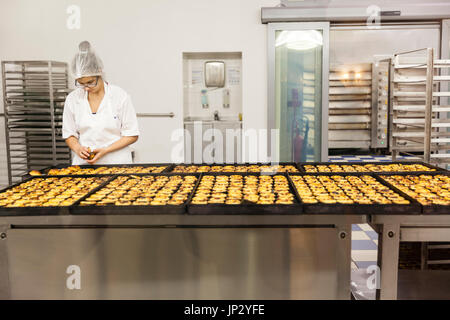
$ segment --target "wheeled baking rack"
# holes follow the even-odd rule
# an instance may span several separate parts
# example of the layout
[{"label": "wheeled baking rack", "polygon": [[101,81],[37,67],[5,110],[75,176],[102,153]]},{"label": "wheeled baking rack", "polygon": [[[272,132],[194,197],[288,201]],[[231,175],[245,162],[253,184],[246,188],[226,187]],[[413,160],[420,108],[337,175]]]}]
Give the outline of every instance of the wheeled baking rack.
[{"label": "wheeled baking rack", "polygon": [[35,169],[39,170],[46,166],[64,163],[69,164],[71,159],[69,149],[62,138],[62,115],[65,98],[69,92],[68,87],[68,68],[67,63],[52,61],[2,61],[2,76],[5,122],[8,175],[9,184],[20,180],[22,176],[31,170]]},{"label": "wheeled baking rack", "polygon": [[394,162],[400,153],[422,158],[425,162],[445,166],[450,163],[450,134],[448,130],[450,126],[450,120],[447,115],[450,110],[450,104],[444,100],[450,98],[450,92],[443,91],[450,78],[445,72],[450,66],[450,60],[434,59],[434,48],[426,48],[397,54],[395,54],[392,61],[391,74],[391,99],[390,103],[392,144],[392,155]]}]

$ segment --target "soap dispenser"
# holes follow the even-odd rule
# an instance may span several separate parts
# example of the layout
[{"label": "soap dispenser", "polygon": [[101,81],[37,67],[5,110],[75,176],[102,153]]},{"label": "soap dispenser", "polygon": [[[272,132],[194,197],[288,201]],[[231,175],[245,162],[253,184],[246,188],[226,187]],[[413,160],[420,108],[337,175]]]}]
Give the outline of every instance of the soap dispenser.
[{"label": "soap dispenser", "polygon": [[230,106],[230,93],[229,89],[225,89],[223,92],[223,108],[229,108]]}]

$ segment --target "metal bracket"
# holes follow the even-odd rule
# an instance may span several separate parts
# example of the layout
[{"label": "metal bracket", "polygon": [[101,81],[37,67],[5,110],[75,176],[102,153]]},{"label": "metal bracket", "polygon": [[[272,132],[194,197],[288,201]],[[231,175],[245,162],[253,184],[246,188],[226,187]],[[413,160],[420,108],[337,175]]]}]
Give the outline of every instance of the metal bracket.
[{"label": "metal bracket", "polygon": [[7,243],[8,230],[10,229],[10,225],[0,225],[0,271],[1,269],[0,276],[0,299],[10,299],[10,287],[9,272],[8,249]]},{"label": "metal bracket", "polygon": [[340,241],[338,241],[337,252],[336,251],[337,257],[338,284],[338,288],[346,288],[340,291],[339,299],[348,299],[351,295],[351,290],[350,285],[351,279],[351,275],[349,270],[351,270],[351,224],[344,224],[340,225],[336,225],[337,236]]}]

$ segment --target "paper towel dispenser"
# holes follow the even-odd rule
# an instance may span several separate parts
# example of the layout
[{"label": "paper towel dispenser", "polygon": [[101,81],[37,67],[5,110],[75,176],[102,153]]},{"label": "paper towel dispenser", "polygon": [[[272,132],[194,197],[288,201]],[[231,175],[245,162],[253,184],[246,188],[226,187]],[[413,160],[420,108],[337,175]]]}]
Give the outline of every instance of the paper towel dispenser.
[{"label": "paper towel dispenser", "polygon": [[208,87],[224,87],[225,85],[225,62],[221,61],[208,61],[206,62],[205,63],[205,68],[204,72],[205,76],[205,86]]}]

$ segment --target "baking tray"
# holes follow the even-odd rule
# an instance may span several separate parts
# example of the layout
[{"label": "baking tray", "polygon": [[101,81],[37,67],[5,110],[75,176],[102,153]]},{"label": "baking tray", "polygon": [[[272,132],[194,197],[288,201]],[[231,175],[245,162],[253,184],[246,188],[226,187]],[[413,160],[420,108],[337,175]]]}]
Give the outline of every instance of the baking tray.
[{"label": "baking tray", "polygon": [[[196,205],[191,203],[197,189],[196,187],[190,197],[187,204],[187,210],[188,214],[197,215],[297,215],[303,213],[303,208],[300,202],[294,186],[288,177],[288,179],[290,190],[294,195],[294,204],[277,204],[265,205],[250,203],[245,203],[238,205],[216,204]],[[205,176],[211,175],[216,176],[225,175],[229,176],[234,175],[251,176],[249,175],[258,176],[264,175],[259,173],[234,173],[229,172],[225,173],[202,173],[200,180]],[[287,173],[280,173],[276,175],[281,175],[287,177]]]},{"label": "baking tray", "polygon": [[[199,163],[186,164],[184,163],[174,164],[170,172],[173,172],[174,168],[178,166],[184,166],[186,167],[194,165],[197,166],[226,166],[230,165],[234,166],[238,166],[265,165],[289,165],[293,166],[301,172],[302,172],[298,165],[298,163],[292,162],[281,162],[276,164],[268,163],[243,163],[223,164],[211,164],[205,163],[197,164]],[[252,173],[250,172],[241,172],[235,171],[237,172],[228,172],[231,173]],[[201,172],[206,174],[209,173],[217,173],[215,172]],[[269,172],[264,173],[267,174],[271,172]],[[225,173],[229,173],[227,172],[222,172]]]},{"label": "baking tray", "polygon": [[419,203],[401,191],[387,183],[375,174],[371,173],[346,173],[342,174],[334,173],[302,173],[298,174],[289,174],[288,176],[294,186],[294,183],[290,177],[298,175],[305,176],[362,176],[367,175],[373,177],[378,181],[391,189],[406,199],[410,201],[410,204],[400,205],[402,204],[338,204],[340,203],[332,204],[323,204],[325,203],[309,204],[303,203],[296,187],[295,190],[303,206],[303,212],[306,214],[328,214],[337,215],[339,214],[344,215],[351,214],[362,215],[371,214],[382,215],[387,214],[391,215],[395,214],[412,215],[421,213],[421,207]]},{"label": "baking tray", "polygon": [[[424,162],[418,161],[399,161],[381,162],[377,162],[374,161],[370,162],[301,162],[297,164],[301,172],[310,173],[305,171],[304,165],[315,165],[313,166],[322,165],[365,165],[369,164],[378,165],[401,164],[405,164],[409,165],[414,164],[420,164],[425,166],[431,169],[435,169],[438,172],[448,172],[447,170],[439,167],[428,164]],[[428,173],[431,171],[416,171],[410,173]],[[383,173],[385,172],[371,171],[367,173]],[[335,172],[337,174],[348,173],[346,172]],[[347,172],[350,173],[359,173],[357,172]],[[430,172],[435,172],[434,170]],[[402,173],[403,171],[399,172]]]},{"label": "baking tray", "polygon": [[147,205],[137,206],[139,205],[121,206],[110,205],[102,206],[81,206],[78,204],[107,185],[107,183],[93,190],[69,207],[70,214],[75,215],[144,215],[165,214],[178,215],[186,213],[186,205],[192,195],[195,191],[200,180],[201,174],[191,173],[193,174],[169,173],[154,173],[152,174],[126,174],[114,175],[113,178],[108,181],[108,183],[120,176],[183,176],[197,176],[197,181],[193,190],[184,204],[180,205],[167,205],[155,206]]},{"label": "baking tray", "polygon": [[[163,170],[164,171],[160,173],[166,173],[171,170],[173,164],[169,163],[160,163],[154,164],[142,163],[136,163],[132,164],[116,164],[94,165],[79,165],[80,168],[84,168],[84,169],[88,168],[109,167],[132,167],[141,166],[145,167],[152,166],[158,167],[163,166],[167,166],[167,168]],[[40,176],[47,176],[47,173],[52,169],[60,169],[69,167],[72,165],[62,164],[58,164],[60,165],[45,167],[39,171],[43,174]],[[24,176],[24,180],[25,179],[32,176],[28,174]],[[74,175],[55,175],[58,176],[76,176]],[[116,174],[98,174],[101,175],[118,175]],[[135,174],[133,173],[126,173],[129,174]],[[149,174],[151,173],[147,173],[145,174]]]},{"label": "baking tray", "polygon": [[[421,214],[432,215],[445,215],[445,214],[449,215],[450,213],[450,205],[446,206],[447,205],[435,205],[437,204],[429,205],[423,205],[419,203],[421,206],[422,210]],[[393,175],[397,175],[404,176],[411,175],[415,176],[422,175],[429,175],[433,176],[438,175],[442,175],[449,176],[450,172],[446,171],[444,172],[436,172],[414,173],[396,173],[376,174],[378,175],[380,179],[384,181],[381,177],[383,175],[388,175],[386,176]],[[389,182],[385,181],[386,184],[393,187]]]},{"label": "baking tray", "polygon": [[[61,215],[70,215],[70,206],[59,206],[57,207],[18,207],[16,208],[12,207],[8,208],[4,207],[0,207],[0,216],[38,216]],[[25,180],[12,185],[0,191],[2,193],[21,184],[29,181],[34,179],[57,178],[63,178],[63,176],[43,176],[39,177],[31,177]],[[114,176],[100,175],[86,175],[84,176],[72,176],[75,178],[108,177],[107,181],[103,183],[98,187],[96,189],[101,187],[107,184]]]}]

